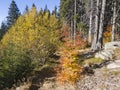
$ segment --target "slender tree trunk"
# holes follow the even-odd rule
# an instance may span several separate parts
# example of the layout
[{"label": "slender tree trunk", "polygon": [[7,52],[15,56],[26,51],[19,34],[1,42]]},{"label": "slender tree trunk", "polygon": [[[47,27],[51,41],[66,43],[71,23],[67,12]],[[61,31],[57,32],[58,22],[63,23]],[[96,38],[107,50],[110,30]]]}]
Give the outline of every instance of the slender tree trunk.
[{"label": "slender tree trunk", "polygon": [[102,49],[103,41],[103,35],[104,21],[104,16],[106,4],[106,0],[102,0],[102,7],[100,15],[100,18],[99,31],[97,45],[97,49],[100,50]]},{"label": "slender tree trunk", "polygon": [[111,41],[114,41],[115,39],[115,28],[116,16],[116,0],[114,3],[113,16],[112,29],[112,34]]},{"label": "slender tree trunk", "polygon": [[99,30],[98,32],[99,20],[99,5],[100,1],[98,0],[97,1],[96,10],[95,23],[95,27],[94,34],[93,38],[94,36],[91,49],[93,50],[97,50],[96,49],[97,45],[96,47],[97,43],[98,37]]},{"label": "slender tree trunk", "polygon": [[76,40],[75,41],[76,33],[76,0],[74,2],[74,44],[75,46],[75,42]]},{"label": "slender tree trunk", "polygon": [[70,31],[71,29],[70,34],[70,39],[73,40],[73,33],[74,35],[73,28],[73,20],[71,16],[71,27]]},{"label": "slender tree trunk", "polygon": [[90,0],[91,4],[90,5],[90,15],[89,28],[88,39],[88,43],[91,44],[92,36],[91,37],[92,27],[92,23],[93,19],[92,21],[93,15],[93,0]]}]

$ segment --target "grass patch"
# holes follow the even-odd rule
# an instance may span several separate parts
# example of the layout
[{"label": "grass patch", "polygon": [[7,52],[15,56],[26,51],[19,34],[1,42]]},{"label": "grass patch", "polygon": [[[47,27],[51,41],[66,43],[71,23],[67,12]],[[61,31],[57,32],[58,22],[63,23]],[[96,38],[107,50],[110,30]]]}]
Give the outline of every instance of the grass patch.
[{"label": "grass patch", "polygon": [[111,71],[112,75],[119,75],[120,73],[120,71],[112,71],[112,73]]},{"label": "grass patch", "polygon": [[90,59],[86,59],[83,64],[88,64],[86,65],[93,64],[99,64],[103,62],[103,59],[99,58],[88,58]]}]

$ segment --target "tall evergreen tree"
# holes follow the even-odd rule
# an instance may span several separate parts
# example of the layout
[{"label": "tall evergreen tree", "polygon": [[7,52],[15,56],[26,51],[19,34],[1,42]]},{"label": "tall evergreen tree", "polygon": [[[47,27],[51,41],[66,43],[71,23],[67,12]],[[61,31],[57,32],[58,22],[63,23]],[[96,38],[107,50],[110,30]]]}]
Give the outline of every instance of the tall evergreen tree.
[{"label": "tall evergreen tree", "polygon": [[0,40],[1,40],[3,36],[6,32],[7,31],[7,27],[5,23],[3,22],[2,22],[0,30]]},{"label": "tall evergreen tree", "polygon": [[12,0],[12,1],[9,8],[7,19],[7,25],[8,29],[13,25],[20,15],[20,12],[17,6],[17,5],[14,0]]},{"label": "tall evergreen tree", "polygon": [[85,33],[83,34],[87,33],[83,30],[83,31],[80,29],[83,28],[85,26],[86,28],[87,22],[86,18],[87,14],[86,16],[85,2],[82,2],[85,0],[61,0],[60,5],[60,17],[63,21],[64,22],[71,26],[70,35],[70,39],[74,40],[75,42],[75,38],[76,34],[75,36],[77,30],[81,31],[81,32]]},{"label": "tall evergreen tree", "polygon": [[55,5],[53,12],[52,10],[52,15],[55,14],[55,16],[58,16],[57,9],[57,7]]},{"label": "tall evergreen tree", "polygon": [[45,4],[44,13],[48,11],[48,9],[47,4],[46,6]]},{"label": "tall evergreen tree", "polygon": [[29,11],[29,7],[26,5],[24,13],[27,13]]}]

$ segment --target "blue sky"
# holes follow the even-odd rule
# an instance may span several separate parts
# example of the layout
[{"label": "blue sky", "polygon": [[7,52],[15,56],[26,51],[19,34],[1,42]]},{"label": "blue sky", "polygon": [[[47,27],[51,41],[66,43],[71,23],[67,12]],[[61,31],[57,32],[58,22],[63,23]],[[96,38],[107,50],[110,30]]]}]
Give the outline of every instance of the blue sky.
[{"label": "blue sky", "polygon": [[[58,7],[60,3],[60,0],[14,0],[16,3],[18,7],[21,12],[22,13],[25,9],[26,5],[28,5],[29,9],[31,7],[34,2],[36,6],[38,10],[39,10],[42,6],[43,10],[46,4],[50,10],[53,10],[56,5]],[[1,0],[0,3],[0,24],[1,22],[6,20],[6,16],[8,15],[8,9],[10,4],[12,0]]]}]

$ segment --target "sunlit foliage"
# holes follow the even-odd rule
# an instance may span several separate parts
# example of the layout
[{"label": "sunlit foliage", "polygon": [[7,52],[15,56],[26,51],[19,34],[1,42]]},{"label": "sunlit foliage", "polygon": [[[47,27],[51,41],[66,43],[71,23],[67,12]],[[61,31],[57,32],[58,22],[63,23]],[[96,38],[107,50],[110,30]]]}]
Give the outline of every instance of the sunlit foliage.
[{"label": "sunlit foliage", "polygon": [[43,11],[41,9],[38,13],[35,6],[33,6],[32,9],[28,10],[24,15],[20,16],[16,22],[9,30],[5,35],[2,40],[0,46],[1,46],[0,55],[0,63],[1,61],[0,69],[3,72],[0,72],[0,89],[7,86],[8,87],[12,85],[13,83],[17,82],[17,80],[21,79],[27,75],[27,73],[31,72],[34,68],[40,65],[41,66],[45,65],[52,57],[58,48],[60,44],[59,35],[60,24],[59,19],[56,18],[55,14],[52,14],[52,15],[48,12],[46,11],[43,15]]}]

